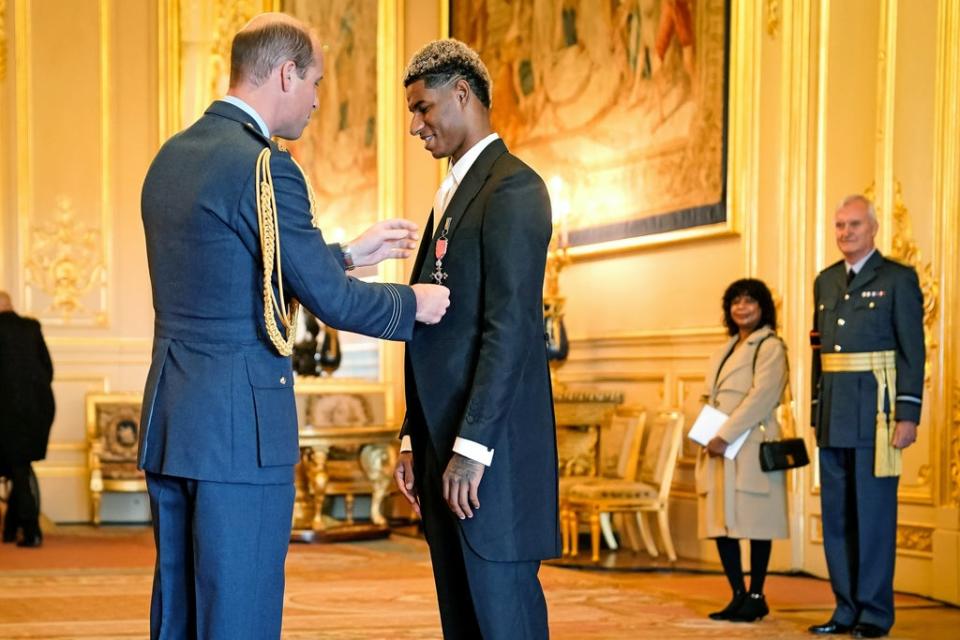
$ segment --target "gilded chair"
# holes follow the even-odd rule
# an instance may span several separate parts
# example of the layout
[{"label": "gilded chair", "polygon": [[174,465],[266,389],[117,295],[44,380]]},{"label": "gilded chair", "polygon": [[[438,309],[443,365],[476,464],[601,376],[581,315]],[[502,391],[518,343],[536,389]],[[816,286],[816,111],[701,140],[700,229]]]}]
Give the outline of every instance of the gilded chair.
[{"label": "gilded chair", "polygon": [[[604,429],[600,457],[601,462],[600,475],[596,477],[582,476],[560,476],[560,501],[562,510],[570,488],[577,485],[614,479],[635,480],[646,419],[646,410],[640,406],[618,406],[609,420],[609,426]],[[617,544],[613,531],[610,514],[605,512],[600,515],[601,530],[608,547],[616,550]],[[569,554],[571,534],[566,527],[561,527],[563,542],[563,554]]]},{"label": "gilded chair", "polygon": [[91,518],[94,524],[100,526],[102,492],[147,492],[145,474],[137,468],[137,457],[142,396],[138,393],[109,393],[105,394],[88,394],[86,398],[86,432],[90,478],[89,487],[91,502]]},{"label": "gilded chair", "polygon": [[669,527],[669,498],[683,433],[683,414],[676,410],[660,412],[645,430],[636,479],[606,479],[575,484],[569,488],[561,509],[561,523],[564,539],[569,541],[569,551],[572,556],[578,553],[577,533],[580,513],[588,514],[591,539],[591,559],[595,562],[599,560],[599,545],[601,513],[634,513],[647,551],[655,558],[659,553],[644,519],[647,513],[656,513],[658,526],[665,550],[671,561],[676,561],[676,556]]}]

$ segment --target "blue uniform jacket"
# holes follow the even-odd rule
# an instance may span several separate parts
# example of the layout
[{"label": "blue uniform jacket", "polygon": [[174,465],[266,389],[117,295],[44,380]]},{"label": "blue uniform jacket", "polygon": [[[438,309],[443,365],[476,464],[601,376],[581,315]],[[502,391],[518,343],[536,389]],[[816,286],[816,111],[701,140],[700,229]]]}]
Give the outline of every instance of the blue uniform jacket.
[{"label": "blue uniform jacket", "polygon": [[412,336],[416,310],[415,294],[408,286],[365,283],[345,275],[343,257],[338,247],[327,247],[319,231],[312,227],[305,181],[289,155],[263,136],[246,112],[219,100],[193,125],[164,144],[147,173],[142,192],[142,211],[156,318],[153,357],[144,392],[139,459],[140,467],[150,472],[209,481],[265,484],[291,482],[293,466],[299,459],[297,419],[290,357],[280,356],[265,334],[263,314],[262,263],[254,185],[257,156],[269,144],[277,205],[284,289],[324,322],[336,328],[387,339],[408,340]]},{"label": "blue uniform jacket", "polygon": [[[854,353],[892,350],[896,352],[896,397],[886,399],[887,410],[894,403],[895,419],[919,422],[923,389],[925,356],[923,318],[923,298],[916,273],[912,268],[884,257],[877,250],[847,288],[844,261],[836,263],[818,274],[814,287],[814,300],[812,381],[813,401],[811,414],[820,447],[874,447],[877,409],[877,384],[872,372],[821,373],[820,353]],[[819,349],[816,338],[819,334]]]}]

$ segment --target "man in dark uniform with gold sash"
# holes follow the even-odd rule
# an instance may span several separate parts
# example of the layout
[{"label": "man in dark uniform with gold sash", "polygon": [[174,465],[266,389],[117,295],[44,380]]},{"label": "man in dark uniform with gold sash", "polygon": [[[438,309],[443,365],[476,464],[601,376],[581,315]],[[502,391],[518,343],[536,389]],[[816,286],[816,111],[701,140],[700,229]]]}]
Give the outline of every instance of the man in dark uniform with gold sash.
[{"label": "man in dark uniform with gold sash", "polygon": [[897,517],[897,489],[901,466],[901,451],[915,441],[920,417],[924,376],[923,296],[914,269],[882,256],[874,247],[878,225],[873,204],[861,195],[846,197],[835,213],[836,241],[845,258],[821,272],[814,285],[815,314],[811,335],[813,388],[812,420],[820,450],[822,524],[825,555],[837,605],[829,622],[809,627],[814,634],[851,634],[855,637],[880,637],[887,634],[894,623],[893,588]]},{"label": "man in dark uniform with gold sash", "polygon": [[144,392],[139,464],[146,472],[157,552],[151,616],[151,638],[261,640],[280,638],[284,574],[294,497],[293,470],[300,457],[290,354],[296,325],[295,299],[328,325],[384,339],[410,340],[415,321],[437,323],[447,307],[449,291],[436,285],[371,284],[347,276],[344,270],[406,255],[413,244],[415,226],[403,221],[382,221],[348,245],[327,245],[315,224],[317,213],[309,184],[293,159],[270,136],[298,139],[317,105],[316,91],[323,74],[323,53],[315,37],[302,24],[280,13],[256,17],[233,39],[230,90],[193,125],[165,143],[146,174],[142,195],[142,211],[156,318],[153,357]]}]

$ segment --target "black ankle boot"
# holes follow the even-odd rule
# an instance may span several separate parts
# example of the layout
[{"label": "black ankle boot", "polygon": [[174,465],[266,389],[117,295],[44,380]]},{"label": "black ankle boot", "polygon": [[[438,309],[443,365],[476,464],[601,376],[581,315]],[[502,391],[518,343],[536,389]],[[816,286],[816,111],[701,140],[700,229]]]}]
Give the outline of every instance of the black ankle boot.
[{"label": "black ankle boot", "polygon": [[761,619],[769,613],[769,609],[766,602],[763,594],[749,593],[742,601],[741,606],[729,616],[729,620],[735,622],[752,622]]},{"label": "black ankle boot", "polygon": [[747,595],[747,593],[743,591],[735,591],[732,599],[724,609],[708,614],[708,617],[714,620],[729,620],[731,615],[740,609]]}]

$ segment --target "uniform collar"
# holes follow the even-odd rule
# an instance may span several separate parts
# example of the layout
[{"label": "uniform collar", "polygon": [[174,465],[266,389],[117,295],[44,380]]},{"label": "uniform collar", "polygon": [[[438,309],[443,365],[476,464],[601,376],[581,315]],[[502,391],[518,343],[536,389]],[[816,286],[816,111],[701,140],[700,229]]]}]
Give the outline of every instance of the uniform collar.
[{"label": "uniform collar", "polygon": [[869,253],[854,264],[844,261],[845,268],[845,272],[849,273],[851,269],[855,271],[855,273],[860,273],[865,265],[876,252],[877,254],[877,249],[875,248]]},{"label": "uniform collar", "polygon": [[245,101],[235,96],[229,95],[225,95],[221,100],[237,107],[243,111],[252,118],[265,138],[270,138],[270,132],[265,122],[256,110]]}]

